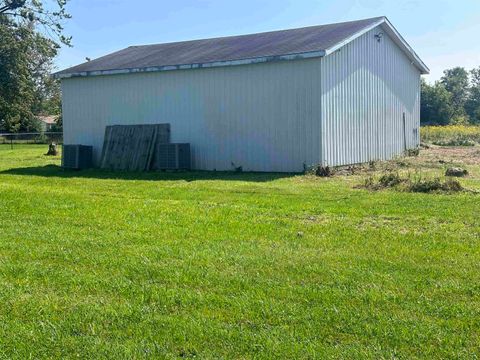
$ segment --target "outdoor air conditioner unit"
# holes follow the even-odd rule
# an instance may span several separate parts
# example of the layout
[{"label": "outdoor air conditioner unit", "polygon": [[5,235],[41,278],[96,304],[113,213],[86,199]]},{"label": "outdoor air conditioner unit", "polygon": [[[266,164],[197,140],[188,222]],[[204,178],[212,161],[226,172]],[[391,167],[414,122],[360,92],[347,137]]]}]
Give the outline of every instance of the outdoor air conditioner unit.
[{"label": "outdoor air conditioner unit", "polygon": [[190,170],[191,164],[190,144],[188,143],[177,144],[173,143],[157,143],[155,151],[153,157],[151,169],[154,170]]},{"label": "outdoor air conditioner unit", "polygon": [[62,168],[81,170],[79,169],[87,169],[92,167],[92,158],[93,148],[92,146],[78,145],[63,145],[62,158]]}]

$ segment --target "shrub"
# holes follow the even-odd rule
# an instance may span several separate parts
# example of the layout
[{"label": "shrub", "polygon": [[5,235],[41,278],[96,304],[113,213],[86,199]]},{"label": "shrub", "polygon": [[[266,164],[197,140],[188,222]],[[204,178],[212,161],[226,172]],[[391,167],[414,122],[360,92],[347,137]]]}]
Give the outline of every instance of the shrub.
[{"label": "shrub", "polygon": [[414,148],[410,149],[407,149],[405,152],[405,156],[410,157],[415,157],[419,156],[420,152],[420,149],[418,148]]},{"label": "shrub", "polygon": [[409,175],[405,177],[400,176],[397,172],[388,172],[383,174],[378,179],[371,176],[365,179],[363,184],[360,187],[376,191],[389,188],[396,189],[402,191],[421,193],[442,192],[449,193],[466,191],[466,189],[462,186],[458,180],[452,179],[442,180],[439,178],[428,179],[430,178],[422,178],[421,176],[413,177]]},{"label": "shrub", "polygon": [[328,166],[318,166],[315,170],[315,175],[319,177],[329,177],[333,175],[333,172],[331,168],[327,165]]},{"label": "shrub", "polygon": [[387,187],[394,187],[402,183],[403,181],[398,172],[389,172],[382,175],[381,176],[378,181],[379,185],[386,188]]},{"label": "shrub", "polygon": [[362,186],[363,187],[372,190],[379,190],[387,188],[393,188],[401,184],[405,180],[401,178],[398,172],[392,172],[390,171],[383,174],[378,178],[372,176],[366,177]]},{"label": "shrub", "polygon": [[443,182],[440,178],[428,179],[421,179],[421,178],[409,182],[407,189],[408,191],[413,192],[427,193],[434,192],[460,192],[465,190],[461,184],[456,180],[452,179],[448,179]]}]

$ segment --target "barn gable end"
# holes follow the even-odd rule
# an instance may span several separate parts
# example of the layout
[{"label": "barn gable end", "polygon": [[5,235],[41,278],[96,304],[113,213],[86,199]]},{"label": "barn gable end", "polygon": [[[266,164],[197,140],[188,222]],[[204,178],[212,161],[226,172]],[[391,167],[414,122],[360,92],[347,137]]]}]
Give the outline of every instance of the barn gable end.
[{"label": "barn gable end", "polygon": [[322,59],[321,83],[322,91],[322,163],[330,165],[341,165],[388,159],[403,152],[407,148],[413,148],[419,145],[420,95],[420,71],[385,31],[382,26],[377,26],[358,38]]}]

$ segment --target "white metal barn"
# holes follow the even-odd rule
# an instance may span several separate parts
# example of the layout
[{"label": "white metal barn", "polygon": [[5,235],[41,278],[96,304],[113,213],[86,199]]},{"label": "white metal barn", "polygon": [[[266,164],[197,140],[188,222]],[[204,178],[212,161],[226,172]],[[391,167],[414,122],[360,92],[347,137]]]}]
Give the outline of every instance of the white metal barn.
[{"label": "white metal barn", "polygon": [[55,75],[62,79],[64,144],[94,145],[94,162],[99,163],[106,125],[171,123],[171,142],[191,143],[192,168],[206,170],[230,170],[241,165],[244,171],[298,172],[309,166],[321,164],[331,166],[366,162],[372,160],[387,159],[419,145],[420,76],[429,72],[427,67],[384,16],[365,20],[249,35],[144,46],[134,46],[60,72]]}]

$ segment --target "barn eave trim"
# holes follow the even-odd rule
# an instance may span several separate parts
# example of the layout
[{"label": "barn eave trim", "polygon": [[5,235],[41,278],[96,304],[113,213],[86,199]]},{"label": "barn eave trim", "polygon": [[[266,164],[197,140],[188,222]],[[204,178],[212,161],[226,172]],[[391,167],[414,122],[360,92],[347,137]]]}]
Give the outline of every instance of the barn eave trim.
[{"label": "barn eave trim", "polygon": [[219,61],[202,63],[175,65],[171,65],[133,68],[117,69],[79,72],[65,73],[59,73],[53,74],[53,78],[63,79],[67,78],[84,77],[108,75],[114,75],[138,73],[157,72],[180,70],[200,69],[220,67],[235,66],[284,61],[300,60],[304,59],[319,58],[325,56],[325,50],[317,51],[282,55],[269,56],[235,60]]}]

